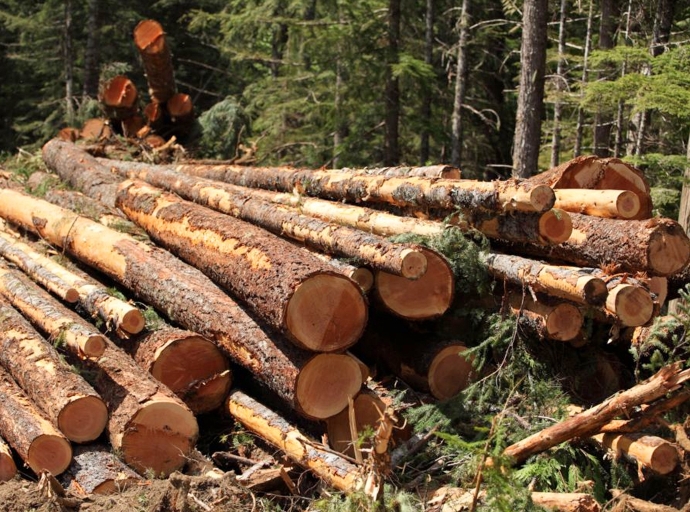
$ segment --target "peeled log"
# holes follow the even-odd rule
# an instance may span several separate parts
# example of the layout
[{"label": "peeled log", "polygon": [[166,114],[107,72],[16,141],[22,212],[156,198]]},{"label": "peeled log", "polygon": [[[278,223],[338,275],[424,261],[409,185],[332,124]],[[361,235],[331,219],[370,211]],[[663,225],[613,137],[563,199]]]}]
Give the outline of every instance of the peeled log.
[{"label": "peeled log", "polygon": [[138,93],[136,87],[130,79],[123,75],[118,75],[104,85],[98,99],[103,105],[105,111],[109,118],[121,120],[130,117],[136,113]]},{"label": "peeled log", "polygon": [[90,385],[80,376],[71,371],[70,367],[62,360],[56,350],[32,328],[25,319],[2,299],[0,299],[0,362],[33,401],[60,430],[70,440],[79,443],[95,440],[102,433],[107,421],[107,410],[102,400]]},{"label": "peeled log", "polygon": [[237,421],[260,437],[276,447],[284,451],[289,458],[301,466],[312,471],[315,475],[331,486],[348,493],[354,492],[362,487],[363,481],[359,468],[333,452],[322,448],[320,444],[308,438],[284,419],[240,391],[233,391],[227,399],[227,410]]},{"label": "peeled log", "polygon": [[144,335],[124,348],[139,365],[150,373],[156,379],[164,384],[184,402],[196,415],[218,409],[223,403],[230,389],[232,379],[227,359],[212,342],[194,332],[171,328],[164,328]]},{"label": "peeled log", "polygon": [[[212,340],[238,364],[248,369],[255,377],[302,414],[321,419],[331,416],[343,409],[361,386],[361,372],[356,362],[350,356],[335,354],[313,354],[300,350],[285,339],[263,328],[200,271],[182,262],[164,250],[138,242],[129,236],[112,230],[57,206],[16,191],[0,188],[0,216],[35,233],[120,283],[146,303],[165,313],[175,323]],[[311,385],[297,385],[304,380]]]},{"label": "peeled log", "polygon": [[171,54],[166,41],[165,33],[161,25],[156,20],[144,20],[137,25],[134,30],[134,42],[141,57],[149,87],[149,92],[153,101],[157,103],[164,103],[170,99],[176,91]]},{"label": "peeled log", "polygon": [[602,509],[597,501],[591,495],[584,493],[564,493],[542,492],[531,492],[531,498],[533,503],[538,506],[549,510],[561,512],[598,512]]},{"label": "peeled log", "polygon": [[13,479],[17,473],[17,469],[15,464],[9,447],[1,436],[0,439],[0,482],[5,482]]},{"label": "peeled log", "polygon": [[569,303],[552,301],[543,296],[539,301],[535,301],[527,294],[522,294],[510,290],[508,300],[513,313],[519,316],[519,327],[525,330],[527,335],[535,336],[540,339],[545,340],[570,341],[575,339],[579,334],[584,322],[583,315],[577,307]]},{"label": "peeled log", "polygon": [[422,320],[435,318],[444,314],[449,308],[453,301],[455,288],[455,278],[449,263],[444,256],[432,250],[426,248],[422,249],[427,261],[427,272],[418,279],[413,280],[380,271],[375,273],[375,294],[384,308],[397,316],[411,320]]},{"label": "peeled log", "polygon": [[646,288],[624,283],[619,284],[611,283],[608,285],[609,291],[606,301],[606,309],[614,315],[625,326],[640,326],[646,324],[651,320],[654,313],[654,302],[650,293]]},{"label": "peeled log", "polygon": [[556,199],[555,207],[566,211],[588,215],[609,218],[632,219],[637,217],[641,208],[639,196],[628,190],[599,190],[577,189],[555,189]]},{"label": "peeled log", "polygon": [[128,182],[122,184],[118,197],[118,205],[128,217],[146,230],[151,237],[206,274],[245,302],[269,325],[286,333],[302,348],[323,352],[342,350],[354,344],[361,335],[367,320],[367,304],[361,289],[351,280],[331,270],[315,257],[307,258],[305,253],[291,244],[252,225],[180,199],[142,182]]},{"label": "peeled log", "polygon": [[53,475],[58,475],[65,471],[69,465],[72,457],[72,451],[69,441],[46,419],[42,415],[8,373],[0,365],[0,435],[4,438],[35,473],[39,474],[44,471],[48,471]]},{"label": "peeled log", "polygon": [[72,462],[61,478],[62,485],[73,494],[83,497],[93,494],[103,495],[118,493],[142,480],[141,477],[120,461],[106,445],[95,445],[79,446],[75,448]]},{"label": "peeled log", "polygon": [[643,466],[661,475],[665,475],[673,471],[678,464],[679,460],[678,450],[674,445],[659,437],[639,434],[606,434],[600,433],[591,437],[596,442],[619,455],[628,456]]}]

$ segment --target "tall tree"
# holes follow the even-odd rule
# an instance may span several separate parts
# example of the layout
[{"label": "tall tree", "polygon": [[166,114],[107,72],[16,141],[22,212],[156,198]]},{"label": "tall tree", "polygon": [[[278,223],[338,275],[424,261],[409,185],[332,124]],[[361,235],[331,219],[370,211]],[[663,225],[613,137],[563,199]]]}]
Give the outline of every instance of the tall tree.
[{"label": "tall tree", "polygon": [[[608,50],[614,48],[614,37],[616,29],[615,10],[615,0],[601,0],[600,8],[601,6],[599,33],[599,39],[598,48],[601,50]],[[609,145],[613,119],[611,113],[598,108],[595,118],[594,135],[593,140],[594,152],[597,156],[604,157],[610,156],[610,149]],[[607,75],[614,71],[610,67],[599,73],[599,80],[612,78]]]},{"label": "tall tree", "polygon": [[582,74],[580,88],[581,94],[580,103],[577,112],[576,136],[573,154],[575,158],[581,155],[583,146],[585,118],[585,109],[582,104],[585,88],[588,82],[589,74],[589,60],[591,49],[591,39],[594,15],[594,0],[590,0],[588,9],[586,33],[585,38]]},{"label": "tall tree", "polygon": [[384,155],[383,162],[385,166],[393,166],[399,163],[400,159],[399,136],[400,106],[400,83],[394,68],[399,61],[400,41],[401,9],[401,0],[388,0],[388,40],[385,97],[385,126]]},{"label": "tall tree", "polygon": [[83,98],[96,98],[98,94],[100,54],[99,38],[100,26],[99,0],[88,0],[88,14],[86,26],[87,38],[84,60],[83,93]]},{"label": "tall tree", "polygon": [[546,57],[548,0],[525,0],[523,7],[522,30],[522,37],[520,55],[521,66],[515,131],[513,147],[513,176],[523,178],[529,177],[537,172],[540,147],[543,106]]},{"label": "tall tree", "polygon": [[452,116],[451,155],[451,164],[457,167],[461,166],[462,159],[463,133],[463,112],[467,87],[468,49],[470,10],[470,0],[463,0],[459,22],[459,33],[453,108]]},{"label": "tall tree", "polygon": [[63,54],[63,60],[65,79],[65,121],[71,126],[74,122],[74,57],[72,33],[72,0],[66,0],[64,6]]},{"label": "tall tree", "polygon": [[[432,103],[433,89],[429,84],[425,84],[423,91],[422,112],[421,111],[423,125],[420,137],[420,165],[425,165],[429,158],[429,150],[430,128],[432,120]],[[424,61],[429,67],[433,66],[434,32],[434,21],[435,15],[434,0],[426,0],[425,24]]]},{"label": "tall tree", "polygon": [[559,19],[557,68],[555,77],[556,85],[556,96],[554,105],[552,147],[550,164],[552,168],[559,165],[559,157],[561,149],[561,132],[562,110],[562,94],[566,87],[563,81],[567,80],[565,76],[565,63],[566,41],[565,24],[566,18],[567,0],[560,0]]}]

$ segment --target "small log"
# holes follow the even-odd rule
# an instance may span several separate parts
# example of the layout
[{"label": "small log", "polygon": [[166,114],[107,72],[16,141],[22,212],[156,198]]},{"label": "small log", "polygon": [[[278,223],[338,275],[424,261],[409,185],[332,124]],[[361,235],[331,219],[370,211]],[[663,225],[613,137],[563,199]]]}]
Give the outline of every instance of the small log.
[{"label": "small log", "polygon": [[227,359],[212,342],[195,333],[172,328],[164,328],[147,334],[132,343],[128,343],[125,349],[141,367],[145,369],[177,395],[196,415],[218,409],[223,403],[230,389],[232,378]]},{"label": "small log", "polygon": [[47,470],[54,475],[58,475],[65,471],[69,465],[72,457],[72,449],[68,440],[46,419],[4,369],[0,366],[0,434],[12,447],[32,470],[37,474]]},{"label": "small log", "polygon": [[483,260],[494,278],[502,279],[515,286],[521,287],[527,285],[535,291],[583,304],[600,305],[604,303],[608,292],[605,281],[595,275],[596,269],[552,265],[519,256],[495,253],[483,255]]},{"label": "small log", "polygon": [[330,451],[322,448],[320,444],[308,438],[284,419],[240,391],[233,391],[228,398],[226,406],[229,413],[244,426],[271,444],[284,451],[289,458],[304,468],[308,469],[325,482],[339,490],[349,493],[353,492],[361,488],[363,482],[358,467],[354,465]]},{"label": "small log", "polygon": [[165,34],[161,25],[156,20],[143,20],[135,27],[133,36],[135,45],[141,57],[147,80],[152,101],[159,103],[164,103],[172,97],[176,91],[171,53],[167,45]]},{"label": "small log", "polygon": [[597,433],[600,428],[616,416],[622,414],[628,414],[635,407],[645,403],[650,403],[676,390],[685,382],[690,379],[690,370],[682,370],[680,364],[676,363],[664,367],[647,380],[617,394],[594,407],[558,423],[526,438],[506,448],[503,455],[519,463],[531,455],[545,450],[576,437],[585,437]]},{"label": "small log", "polygon": [[[128,217],[146,230],[152,238],[204,272],[236,296],[244,300],[253,311],[271,326],[284,332],[301,348],[324,352],[342,350],[354,344],[361,335],[367,320],[366,298],[357,284],[331,270],[315,257],[309,258],[298,248],[250,224],[185,201],[142,182],[127,181],[122,184],[118,197],[118,205]],[[333,297],[332,301],[324,301],[322,297]]]},{"label": "small log", "polygon": [[418,279],[412,280],[381,271],[375,272],[375,294],[384,308],[397,316],[411,320],[423,320],[435,318],[444,314],[449,308],[453,301],[455,288],[455,278],[449,263],[441,254],[423,247],[422,251],[427,261],[427,272]]},{"label": "small log", "polygon": [[259,380],[303,415],[314,418],[326,418],[343,409],[361,387],[361,373],[356,362],[348,356],[337,354],[312,354],[299,349],[285,339],[262,327],[200,271],[183,263],[166,251],[137,241],[128,235],[114,231],[62,208],[13,190],[0,189],[0,216],[38,235],[102,272],[131,291],[143,301],[164,312],[175,323],[212,340],[236,363],[246,368]]},{"label": "small log", "polygon": [[655,503],[631,496],[617,489],[611,489],[611,494],[616,501],[615,510],[622,506],[624,511],[639,512],[680,512],[684,509],[680,510],[674,507]]},{"label": "small log", "polygon": [[181,93],[177,93],[167,100],[166,104],[166,108],[170,116],[173,123],[185,123],[192,119],[194,115],[194,110],[191,97],[187,94]]},{"label": "small log", "polygon": [[99,101],[101,102],[108,117],[119,120],[131,117],[136,114],[137,106],[138,92],[135,85],[130,79],[123,75],[118,75],[105,84],[103,86],[99,96]]},{"label": "small log", "polygon": [[370,176],[380,176],[388,178],[393,177],[421,177],[447,179],[461,179],[461,173],[460,169],[447,165],[439,164],[441,165],[435,165],[416,167],[393,167],[373,168],[357,169],[345,168],[332,170],[332,172],[339,172],[352,173]]},{"label": "small log", "polygon": [[17,475],[17,469],[11,453],[10,447],[6,444],[5,440],[0,437],[0,482],[3,482],[11,480]]},{"label": "small log", "polygon": [[363,392],[355,397],[352,404],[336,415],[326,420],[328,439],[329,444],[334,450],[358,461],[362,461],[362,448],[371,448],[370,440],[361,438],[362,434],[367,430],[375,431],[383,417],[383,412],[386,407],[383,401],[371,392]]},{"label": "small log", "polygon": [[162,103],[152,102],[146,105],[143,112],[149,126],[153,128],[158,128],[162,124],[164,117],[164,111]]},{"label": "small log", "polygon": [[108,415],[105,405],[93,388],[80,376],[74,373],[52,346],[35,331],[21,315],[2,299],[0,299],[0,362],[33,401],[70,441],[81,443],[95,440],[104,430]]},{"label": "small log", "polygon": [[74,142],[80,138],[80,132],[77,128],[65,127],[60,130],[57,135],[57,138],[69,142]]},{"label": "small log", "polygon": [[136,137],[139,131],[145,126],[145,122],[142,116],[137,114],[123,119],[120,122],[122,129],[122,133],[124,137],[128,138],[132,138]]},{"label": "small log", "polygon": [[556,200],[555,207],[566,211],[588,215],[608,218],[633,219],[639,214],[641,206],[639,196],[628,190],[599,190],[577,189],[555,189]]},{"label": "small log", "polygon": [[532,502],[538,506],[550,510],[562,512],[598,512],[602,509],[597,501],[590,494],[582,493],[566,493],[544,492],[532,492],[531,495]]},{"label": "small log", "polygon": [[75,447],[72,462],[67,470],[62,476],[60,480],[65,489],[77,496],[84,497],[94,494],[101,495],[113,494],[124,491],[129,487],[142,481],[141,477],[120,461],[105,445],[96,444]]},{"label": "small log", "polygon": [[519,327],[525,330],[525,334],[536,337],[542,340],[570,341],[575,339],[581,331],[584,321],[583,315],[575,305],[565,302],[552,301],[543,296],[537,301],[533,300],[531,296],[513,291],[508,291],[508,302],[514,314],[519,316]]},{"label": "small log", "polygon": [[619,456],[623,455],[631,458],[639,464],[661,475],[665,475],[673,471],[679,463],[679,457],[678,450],[674,445],[659,437],[641,434],[609,434],[599,433],[590,437],[604,447],[614,452]]},{"label": "small log", "polygon": [[111,138],[113,135],[112,129],[109,125],[107,119],[103,118],[93,118],[84,122],[80,134],[81,138],[92,141],[97,141]]},{"label": "small log", "polygon": [[625,283],[617,284],[614,281],[607,284],[609,291],[606,301],[606,309],[614,315],[625,326],[640,326],[646,324],[651,320],[654,313],[654,302],[651,295],[647,289],[640,286]]},{"label": "small log", "polygon": [[494,239],[517,241],[527,241],[544,245],[559,244],[568,240],[572,232],[573,226],[568,213],[562,210],[553,209],[537,214],[530,212],[514,212],[498,216],[493,216],[483,220],[479,214],[470,218],[470,224],[488,237]]}]

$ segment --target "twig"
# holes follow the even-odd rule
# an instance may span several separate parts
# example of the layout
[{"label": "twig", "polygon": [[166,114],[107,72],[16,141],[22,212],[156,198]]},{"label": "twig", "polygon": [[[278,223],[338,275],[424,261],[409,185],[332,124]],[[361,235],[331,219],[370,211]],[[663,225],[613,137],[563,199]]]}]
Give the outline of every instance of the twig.
[{"label": "twig", "polygon": [[198,498],[191,492],[190,492],[186,495],[190,498],[199,506],[207,512],[209,512],[213,509],[210,506],[203,502]]}]

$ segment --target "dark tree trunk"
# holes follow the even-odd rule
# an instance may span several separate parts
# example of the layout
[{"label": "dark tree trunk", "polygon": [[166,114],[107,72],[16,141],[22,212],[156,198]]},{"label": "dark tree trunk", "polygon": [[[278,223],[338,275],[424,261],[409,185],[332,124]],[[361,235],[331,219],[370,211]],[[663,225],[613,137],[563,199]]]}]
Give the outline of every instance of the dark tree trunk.
[{"label": "dark tree trunk", "polygon": [[74,90],[74,59],[72,41],[72,4],[71,0],[66,0],[64,7],[64,16],[63,53],[65,77],[65,119],[68,125],[72,125],[74,121],[74,106],[73,102]]},{"label": "dark tree trunk", "polygon": [[537,172],[540,145],[544,90],[544,81],[546,56],[548,3],[546,0],[526,0],[523,7],[523,19],[521,51],[521,67],[519,91],[513,152],[513,177],[526,178]]},{"label": "dark tree trunk", "polygon": [[388,25],[388,59],[386,73],[385,112],[385,126],[384,157],[383,162],[385,166],[393,166],[398,164],[400,159],[399,140],[400,94],[399,79],[393,75],[393,66],[398,63],[400,42],[401,6],[401,0],[389,0]]},{"label": "dark tree trunk", "polygon": [[[593,0],[590,0],[588,12],[583,61],[582,81],[580,88],[582,92],[588,81],[588,63],[591,50],[591,37],[593,21]],[[577,124],[576,131],[576,139],[573,153],[575,158],[582,154],[582,148],[584,128],[584,109],[581,104],[578,108]],[[581,91],[581,99],[583,98],[583,94]]]},{"label": "dark tree trunk", "polygon": [[[614,36],[616,29],[616,25],[614,17],[615,5],[615,0],[602,0],[600,5],[601,9],[601,17],[599,31],[599,42],[598,46],[600,50],[607,50],[614,48]],[[598,111],[595,117],[594,142],[594,152],[597,156],[604,157],[610,156],[610,150],[609,145],[613,119],[612,114],[606,112]],[[612,70],[606,70],[599,74],[599,79],[606,79],[605,75]]]},{"label": "dark tree trunk", "polygon": [[272,76],[276,79],[279,75],[280,69],[282,62],[285,47],[288,40],[288,26],[285,24],[277,24],[273,29],[271,52],[271,59],[270,67]]},{"label": "dark tree trunk", "polygon": [[99,0],[89,0],[88,6],[87,35],[87,40],[84,61],[84,72],[83,97],[97,98],[98,94],[100,53],[99,40],[100,19],[99,16]]},{"label": "dark tree trunk", "polygon": [[467,81],[467,62],[468,58],[467,51],[469,31],[470,0],[463,0],[460,20],[459,24],[460,28],[457,57],[455,92],[452,118],[451,161],[452,165],[458,167],[461,166],[463,138],[462,140],[463,124],[463,107],[465,100]]},{"label": "dark tree trunk", "polygon": [[559,165],[559,160],[561,145],[561,131],[562,109],[562,104],[560,96],[565,89],[564,81],[568,79],[564,76],[564,57],[566,49],[566,43],[565,24],[567,4],[567,0],[561,0],[560,5],[559,25],[558,48],[558,59],[556,75],[556,86],[557,96],[554,105],[554,110],[553,131],[551,161],[550,162],[551,167],[555,167]]},{"label": "dark tree trunk", "polygon": [[[425,83],[423,91],[424,95],[422,103],[422,119],[423,125],[422,132],[420,136],[420,165],[425,165],[429,159],[430,149],[430,129],[432,118],[432,103],[433,83]],[[435,21],[434,0],[426,0],[425,31],[425,63],[432,67],[433,64],[434,23]]]}]

